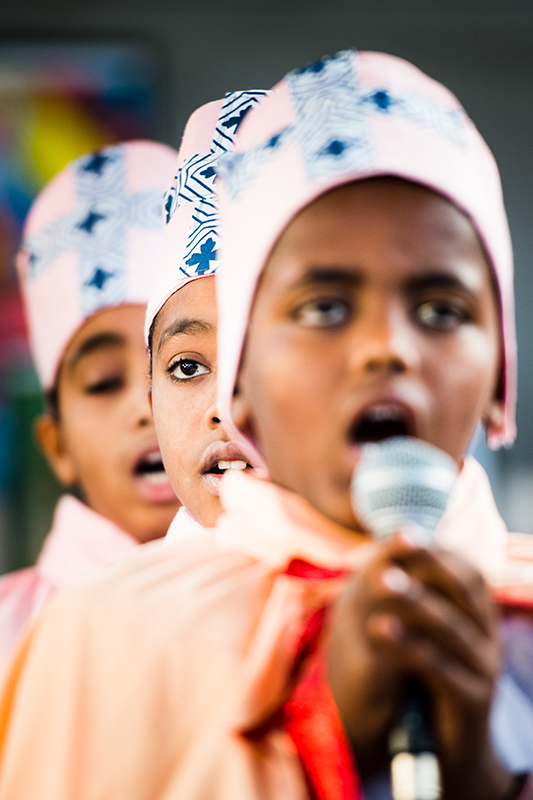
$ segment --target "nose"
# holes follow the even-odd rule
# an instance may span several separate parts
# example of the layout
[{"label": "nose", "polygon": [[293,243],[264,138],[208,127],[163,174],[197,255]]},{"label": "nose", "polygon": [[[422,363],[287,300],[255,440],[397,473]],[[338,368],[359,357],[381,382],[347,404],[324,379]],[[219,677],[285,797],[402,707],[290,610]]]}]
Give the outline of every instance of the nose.
[{"label": "nose", "polygon": [[132,388],[132,400],[134,423],[136,427],[147,427],[153,424],[153,418],[148,385],[145,377],[141,375],[135,382]]},{"label": "nose", "polygon": [[357,325],[357,337],[353,349],[353,362],[358,371],[368,374],[380,373],[389,374],[399,374],[415,370],[421,362],[415,328],[401,302],[395,300],[390,302],[377,302],[373,308],[369,310]]},{"label": "nose", "polygon": [[215,397],[212,402],[207,409],[204,418],[208,428],[211,430],[215,430],[219,426],[221,425],[221,421],[218,410]]}]

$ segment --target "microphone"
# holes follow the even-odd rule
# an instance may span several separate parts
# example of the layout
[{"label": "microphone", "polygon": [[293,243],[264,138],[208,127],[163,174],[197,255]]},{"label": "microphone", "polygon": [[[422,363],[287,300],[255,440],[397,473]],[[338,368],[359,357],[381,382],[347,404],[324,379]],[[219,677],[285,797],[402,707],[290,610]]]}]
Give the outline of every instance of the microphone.
[{"label": "microphone", "polygon": [[[364,446],[352,479],[351,496],[353,510],[360,522],[378,539],[386,539],[406,523],[416,523],[413,527],[421,545],[431,546],[434,532],[443,514],[458,471],[456,463],[450,456],[434,446],[415,438],[398,436]],[[413,678],[407,681],[405,695],[397,724],[389,733],[389,752],[391,756],[391,781],[394,800],[438,800],[442,794],[439,762],[431,729],[429,699],[422,686]]]}]

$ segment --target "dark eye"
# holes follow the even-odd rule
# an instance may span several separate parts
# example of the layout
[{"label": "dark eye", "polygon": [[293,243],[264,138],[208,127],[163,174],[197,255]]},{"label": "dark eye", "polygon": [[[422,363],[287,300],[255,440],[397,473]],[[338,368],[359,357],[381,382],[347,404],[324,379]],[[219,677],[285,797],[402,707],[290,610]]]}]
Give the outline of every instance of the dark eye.
[{"label": "dark eye", "polygon": [[443,331],[450,331],[467,322],[470,318],[464,308],[459,304],[452,301],[428,301],[420,305],[416,309],[416,317],[423,326]]},{"label": "dark eye", "polygon": [[348,302],[343,299],[335,298],[323,298],[318,300],[308,301],[299,306],[294,315],[295,320],[306,327],[315,328],[323,328],[340,326],[348,320],[350,313],[350,306]]},{"label": "dark eye", "polygon": [[173,362],[169,368],[168,371],[173,378],[179,381],[187,381],[198,376],[208,374],[210,371],[208,367],[193,359],[188,359],[182,358],[177,361]]},{"label": "dark eye", "polygon": [[120,391],[124,386],[124,378],[121,376],[109,376],[89,384],[85,389],[86,393],[91,395],[98,394],[109,394]]}]

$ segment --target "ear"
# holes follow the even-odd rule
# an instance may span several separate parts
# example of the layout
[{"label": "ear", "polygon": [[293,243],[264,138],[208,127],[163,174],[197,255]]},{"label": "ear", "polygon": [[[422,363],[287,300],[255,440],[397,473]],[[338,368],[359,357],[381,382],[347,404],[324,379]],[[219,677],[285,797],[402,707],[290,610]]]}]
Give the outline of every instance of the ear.
[{"label": "ear", "polygon": [[49,414],[43,414],[37,418],[34,424],[34,436],[52,470],[60,482],[66,486],[71,486],[78,482],[78,472],[73,459],[66,445],[64,433],[61,422]]},{"label": "ear", "polygon": [[481,419],[482,424],[485,429],[486,435],[492,430],[496,430],[500,429],[504,421],[504,400],[495,397],[490,403],[489,407],[482,416]]},{"label": "ear", "polygon": [[151,410],[153,416],[153,401],[152,390],[152,386],[151,383],[148,389],[148,399]]}]

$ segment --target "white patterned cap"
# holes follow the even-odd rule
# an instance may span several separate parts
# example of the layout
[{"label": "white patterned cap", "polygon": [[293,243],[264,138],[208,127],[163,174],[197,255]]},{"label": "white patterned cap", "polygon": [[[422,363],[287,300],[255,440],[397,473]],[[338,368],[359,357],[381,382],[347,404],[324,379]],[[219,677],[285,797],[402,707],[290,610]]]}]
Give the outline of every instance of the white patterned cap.
[{"label": "white patterned cap", "polygon": [[220,156],[231,151],[237,129],[248,112],[266,95],[265,90],[230,92],[223,99],[205,104],[193,113],[186,125],[177,161],[177,171],[174,183],[167,193],[164,204],[166,220],[163,255],[148,304],[145,326],[145,335],[148,342],[150,330],[157,314],[166,301],[177,291],[192,280],[212,275],[218,269],[220,248],[218,226],[218,202],[213,190]]},{"label": "white patterned cap", "polygon": [[22,244],[17,257],[17,269],[24,301],[32,354],[42,386],[47,390],[54,386],[59,365],[69,342],[80,327],[89,317],[104,309],[125,304],[146,305],[154,279],[155,266],[162,256],[164,228],[162,210],[164,193],[172,177],[177,152],[169,146],[151,141],[133,141],[110,146],[78,158],[62,170],[41,192],[32,205],[25,223]]}]

